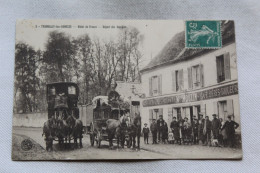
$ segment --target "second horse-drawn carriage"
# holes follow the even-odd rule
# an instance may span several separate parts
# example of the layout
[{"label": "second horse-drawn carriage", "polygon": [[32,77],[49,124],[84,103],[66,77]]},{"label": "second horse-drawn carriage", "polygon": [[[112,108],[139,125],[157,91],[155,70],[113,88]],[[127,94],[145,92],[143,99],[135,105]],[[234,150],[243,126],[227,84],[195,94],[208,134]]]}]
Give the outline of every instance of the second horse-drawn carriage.
[{"label": "second horse-drawn carriage", "polygon": [[89,134],[90,136],[90,142],[93,147],[96,141],[97,147],[100,147],[102,141],[109,141],[109,145],[111,148],[115,140],[119,146],[119,142],[123,148],[126,142],[128,145],[129,141],[128,126],[131,121],[129,115],[130,109],[130,105],[129,101],[125,99],[120,97],[118,93],[113,91],[107,96],[98,96],[93,99],[93,120],[90,124]]}]

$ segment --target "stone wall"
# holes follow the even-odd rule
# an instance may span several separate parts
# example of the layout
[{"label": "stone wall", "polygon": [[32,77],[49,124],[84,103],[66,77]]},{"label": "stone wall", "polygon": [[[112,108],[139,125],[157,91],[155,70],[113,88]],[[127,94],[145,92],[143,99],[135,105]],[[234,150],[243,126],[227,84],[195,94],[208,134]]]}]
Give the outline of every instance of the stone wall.
[{"label": "stone wall", "polygon": [[46,113],[29,113],[25,114],[13,114],[13,126],[32,127],[43,127],[44,122],[46,122],[48,118],[48,114]]}]

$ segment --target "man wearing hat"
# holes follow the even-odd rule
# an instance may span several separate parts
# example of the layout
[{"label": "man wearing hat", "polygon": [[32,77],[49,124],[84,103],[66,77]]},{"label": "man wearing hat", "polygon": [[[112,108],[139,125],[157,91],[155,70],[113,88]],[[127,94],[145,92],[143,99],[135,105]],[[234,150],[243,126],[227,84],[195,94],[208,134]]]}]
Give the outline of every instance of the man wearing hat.
[{"label": "man wearing hat", "polygon": [[147,123],[145,123],[143,128],[144,142],[145,144],[149,144],[148,140],[149,136],[149,131],[150,133],[149,127],[147,127]]},{"label": "man wearing hat", "polygon": [[220,120],[215,117],[218,115],[214,114],[213,113],[212,117],[213,115],[212,126],[213,139],[218,139],[219,135],[219,130],[221,126]]},{"label": "man wearing hat", "polygon": [[173,121],[171,122],[170,127],[173,133],[174,137],[174,142],[177,143],[181,144],[180,135],[179,128],[179,124],[176,120],[176,117],[173,117]]},{"label": "man wearing hat", "polygon": [[188,144],[191,143],[191,137],[192,129],[190,123],[188,122],[188,118],[186,117],[184,118],[183,129],[183,133],[184,139],[183,137],[184,141],[183,139],[184,144]]},{"label": "man wearing hat", "polygon": [[199,115],[198,128],[198,140],[199,140],[203,141],[201,142],[204,143],[203,132],[203,126],[205,119],[203,118],[203,114],[200,113]]},{"label": "man wearing hat", "polygon": [[203,140],[204,138],[203,143],[204,145],[208,145],[208,142],[210,146],[211,144],[211,132],[212,126],[211,121],[210,121],[208,116],[205,116],[205,120],[203,124]]},{"label": "man wearing hat", "polygon": [[194,144],[198,144],[199,140],[198,135],[198,124],[199,126],[198,121],[196,117],[197,116],[193,116],[192,126],[193,138],[193,142]]},{"label": "man wearing hat", "polygon": [[227,138],[228,143],[229,141],[230,147],[234,147],[235,141],[235,128],[236,130],[239,126],[239,124],[232,120],[231,121],[231,117],[229,114],[228,119],[223,126],[221,130],[225,129],[226,130]]},{"label": "man wearing hat", "polygon": [[158,140],[159,142],[162,141],[162,138],[164,127],[165,122],[163,118],[163,115],[159,115],[159,119],[157,121],[158,137]]},{"label": "man wearing hat", "polygon": [[157,144],[157,126],[156,119],[153,119],[153,121],[150,126],[150,128],[152,135],[153,140],[153,144]]}]

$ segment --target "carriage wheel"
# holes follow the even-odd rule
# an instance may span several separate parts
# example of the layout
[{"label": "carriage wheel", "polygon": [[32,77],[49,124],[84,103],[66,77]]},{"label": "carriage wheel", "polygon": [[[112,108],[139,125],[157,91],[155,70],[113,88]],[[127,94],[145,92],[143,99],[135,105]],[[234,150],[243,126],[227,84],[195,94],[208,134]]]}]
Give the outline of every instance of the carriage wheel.
[{"label": "carriage wheel", "polygon": [[96,142],[97,140],[97,147],[100,148],[101,144],[101,139],[102,141],[101,134],[98,130],[97,134],[96,138],[97,138]]},{"label": "carriage wheel", "polygon": [[91,146],[94,146],[95,139],[94,130],[94,126],[93,121],[90,125],[90,142]]},{"label": "carriage wheel", "polygon": [[94,140],[95,142],[94,138],[94,135],[92,134],[90,134],[90,142],[91,146],[94,146]]},{"label": "carriage wheel", "polygon": [[127,144],[127,148],[128,148],[132,147],[130,145],[130,140],[128,138],[126,142]]}]

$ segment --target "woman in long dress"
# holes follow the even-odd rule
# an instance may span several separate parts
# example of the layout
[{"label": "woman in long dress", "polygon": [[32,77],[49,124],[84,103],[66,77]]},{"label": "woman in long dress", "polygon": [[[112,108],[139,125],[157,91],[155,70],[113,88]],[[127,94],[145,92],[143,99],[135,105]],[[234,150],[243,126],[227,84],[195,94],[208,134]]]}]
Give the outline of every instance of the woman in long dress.
[{"label": "woman in long dress", "polygon": [[220,141],[222,146],[223,145],[225,147],[227,143],[227,135],[225,127],[224,129],[223,127],[225,123],[222,118],[219,119],[221,123],[220,133],[221,137]]}]

